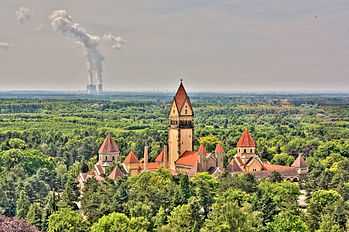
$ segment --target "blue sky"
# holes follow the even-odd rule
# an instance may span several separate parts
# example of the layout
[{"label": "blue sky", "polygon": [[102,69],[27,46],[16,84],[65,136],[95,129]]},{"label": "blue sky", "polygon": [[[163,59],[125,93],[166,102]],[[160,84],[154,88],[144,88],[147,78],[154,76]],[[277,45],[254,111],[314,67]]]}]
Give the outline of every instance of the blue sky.
[{"label": "blue sky", "polygon": [[[64,9],[73,17],[73,21],[81,24],[89,34],[101,36],[107,33],[121,36],[127,41],[119,51],[102,44],[98,47],[105,58],[103,65],[104,90],[172,90],[177,87],[179,78],[183,77],[188,91],[203,91],[320,90],[349,90],[349,1],[339,0],[214,0],[149,0],[145,1],[133,0],[76,0],[72,1],[64,0],[0,0],[0,90],[26,89],[73,90],[84,89],[87,81],[86,61],[81,48],[73,38],[54,31],[50,27],[48,17],[53,10]],[[32,9],[31,17],[22,24],[16,18],[16,11],[21,7]],[[12,46],[5,47],[4,43]]]}]

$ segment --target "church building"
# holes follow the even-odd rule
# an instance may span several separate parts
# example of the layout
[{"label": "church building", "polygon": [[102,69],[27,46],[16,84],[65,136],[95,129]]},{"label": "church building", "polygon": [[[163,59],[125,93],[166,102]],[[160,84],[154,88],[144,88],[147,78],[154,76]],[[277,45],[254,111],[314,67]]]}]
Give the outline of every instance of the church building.
[{"label": "church building", "polygon": [[191,177],[200,172],[207,172],[217,177],[225,170],[232,174],[240,174],[251,173],[258,178],[268,177],[274,171],[278,171],[285,179],[298,181],[306,175],[307,171],[307,165],[303,158],[299,156],[291,167],[271,164],[267,161],[262,161],[255,152],[256,145],[247,129],[243,133],[237,144],[237,152],[226,168],[223,167],[223,162],[224,150],[219,143],[213,153],[208,153],[202,144],[196,152],[194,149],[194,114],[189,97],[185,89],[182,80],[172,102],[169,114],[168,145],[164,145],[163,149],[153,162],[149,162],[148,146],[144,146],[144,161],[142,164],[132,150],[127,156],[120,167],[117,164],[110,175],[106,177],[106,169],[114,164],[114,162],[119,162],[120,150],[109,133],[99,150],[99,159],[92,170],[88,173],[80,173],[79,178],[81,185],[89,178],[95,178],[98,180],[102,180],[107,177],[113,179],[127,175],[134,176],[147,171],[155,171],[160,168],[169,169],[173,175],[180,173],[187,174]]}]

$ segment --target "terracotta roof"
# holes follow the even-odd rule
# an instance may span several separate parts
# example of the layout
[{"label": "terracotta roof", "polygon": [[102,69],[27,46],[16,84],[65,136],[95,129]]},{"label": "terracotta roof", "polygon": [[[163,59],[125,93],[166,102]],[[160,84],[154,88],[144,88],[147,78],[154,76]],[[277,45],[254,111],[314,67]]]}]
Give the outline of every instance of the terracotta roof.
[{"label": "terracotta roof", "polygon": [[[155,162],[151,162],[149,164],[148,162],[148,167],[149,171],[151,169],[156,169],[160,168],[160,164]],[[144,167],[144,163],[140,163],[139,165],[141,170],[142,169],[143,171]]]},{"label": "terracotta roof", "polygon": [[190,166],[194,166],[197,160],[198,152],[192,151],[185,151],[181,157],[176,161],[176,164],[181,164]]},{"label": "terracotta roof", "polygon": [[297,159],[296,159],[292,165],[292,167],[300,168],[304,168],[308,167],[307,163],[305,161],[301,156],[300,154]]},{"label": "terracotta roof", "polygon": [[241,168],[239,166],[236,162],[234,158],[233,158],[229,164],[228,165],[226,169],[228,171],[232,173],[235,172],[242,172]]},{"label": "terracotta roof", "polygon": [[255,146],[255,144],[252,138],[247,129],[246,128],[242,135],[237,144],[237,146],[244,146],[248,147],[251,146]]},{"label": "terracotta roof", "polygon": [[104,180],[104,178],[100,176],[93,175],[86,173],[80,173],[79,178],[83,181],[81,182],[85,182],[87,179],[94,178],[99,181]]},{"label": "terracotta roof", "polygon": [[139,163],[139,161],[135,154],[131,151],[126,158],[125,157],[124,163]]},{"label": "terracotta roof", "polygon": [[180,112],[183,105],[186,99],[187,99],[187,100],[189,104],[190,105],[191,105],[190,100],[186,92],[182,83],[183,82],[181,82],[176,94],[174,98],[174,100],[175,100],[178,111],[179,112]]},{"label": "terracotta roof", "polygon": [[156,158],[155,161],[158,162],[162,162],[163,160],[164,152],[164,148]]},{"label": "terracotta roof", "polygon": [[189,174],[190,176],[194,176],[196,173],[200,172],[204,171],[203,170],[199,162],[197,161],[196,161],[193,167],[190,169]]},{"label": "terracotta roof", "polygon": [[277,171],[284,170],[293,169],[292,167],[279,165],[270,164],[269,162],[265,161],[264,163],[263,161],[263,166],[264,166],[266,170],[270,170],[273,171],[273,170]]},{"label": "terracotta roof", "polygon": [[103,168],[100,166],[102,165],[96,164],[95,163],[94,168],[96,171],[98,175],[100,175],[105,174]]},{"label": "terracotta roof", "polygon": [[113,179],[114,180],[118,177],[122,177],[126,175],[120,170],[120,169],[117,165],[113,170],[108,177],[109,179]]},{"label": "terracotta roof", "polygon": [[102,145],[99,150],[99,153],[107,153],[116,152],[120,152],[118,147],[117,146],[115,142],[110,134],[108,134],[105,139]]},{"label": "terracotta roof", "polygon": [[219,144],[218,144],[215,150],[215,152],[220,153],[222,152],[223,154],[224,151],[221,145]]},{"label": "terracotta roof", "polygon": [[207,153],[207,152],[204,146],[202,145],[200,145],[200,147],[198,151],[200,153]]}]

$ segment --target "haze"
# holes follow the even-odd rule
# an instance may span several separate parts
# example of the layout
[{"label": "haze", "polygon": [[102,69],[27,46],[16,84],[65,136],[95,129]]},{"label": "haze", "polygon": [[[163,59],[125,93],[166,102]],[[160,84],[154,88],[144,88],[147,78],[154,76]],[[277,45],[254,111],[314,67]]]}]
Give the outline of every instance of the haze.
[{"label": "haze", "polygon": [[[149,0],[145,1],[133,0],[71,0],[0,0],[0,90],[85,90],[88,76],[84,54],[73,38],[53,31],[49,23],[49,16],[53,10],[66,10],[72,17],[74,22],[80,23],[90,34],[101,36],[107,33],[121,36],[127,41],[119,51],[106,46],[101,46],[100,50],[105,59],[103,63],[103,86],[105,90],[125,91],[144,90],[172,90],[178,87],[179,78],[183,76],[186,87],[189,91],[209,91],[322,90],[349,91],[349,0],[289,0],[285,1],[271,0],[171,0]],[[29,17],[19,19],[16,13],[21,7],[32,10]]]}]

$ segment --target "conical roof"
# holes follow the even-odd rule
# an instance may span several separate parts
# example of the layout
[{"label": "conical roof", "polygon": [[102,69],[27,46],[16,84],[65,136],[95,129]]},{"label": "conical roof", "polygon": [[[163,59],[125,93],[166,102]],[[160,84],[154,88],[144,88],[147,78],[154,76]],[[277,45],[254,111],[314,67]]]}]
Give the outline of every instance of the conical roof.
[{"label": "conical roof", "polygon": [[245,147],[255,146],[255,144],[252,138],[247,129],[246,128],[242,135],[237,144],[237,146],[247,146]]},{"label": "conical roof", "polygon": [[198,151],[200,153],[207,153],[207,152],[204,146],[202,145],[200,145],[200,147]]},{"label": "conical roof", "polygon": [[187,94],[185,89],[182,83],[183,82],[181,82],[176,94],[174,98],[177,108],[178,112],[180,112],[185,101],[187,98],[187,100],[189,104],[190,105],[191,105],[189,97]]},{"label": "conical roof", "polygon": [[107,153],[116,152],[120,152],[119,149],[116,144],[114,140],[110,134],[108,134],[105,139],[102,145],[99,150],[99,153]]},{"label": "conical roof", "polygon": [[219,144],[218,144],[215,150],[216,153],[223,153],[224,151],[221,145]]},{"label": "conical roof", "polygon": [[297,159],[296,159],[292,165],[292,167],[300,168],[304,168],[308,167],[307,163],[305,161],[301,156],[300,154]]},{"label": "conical roof", "polygon": [[117,165],[113,170],[108,177],[109,179],[113,179],[114,180],[118,177],[126,176],[125,175],[120,169]]},{"label": "conical roof", "polygon": [[164,152],[164,148],[156,158],[155,161],[158,162],[162,162],[163,160]]},{"label": "conical roof", "polygon": [[242,172],[241,168],[240,167],[236,162],[234,158],[233,158],[227,167],[226,170],[232,173],[238,172]]},{"label": "conical roof", "polygon": [[131,151],[126,158],[125,157],[124,163],[138,163],[140,162],[134,153]]}]

